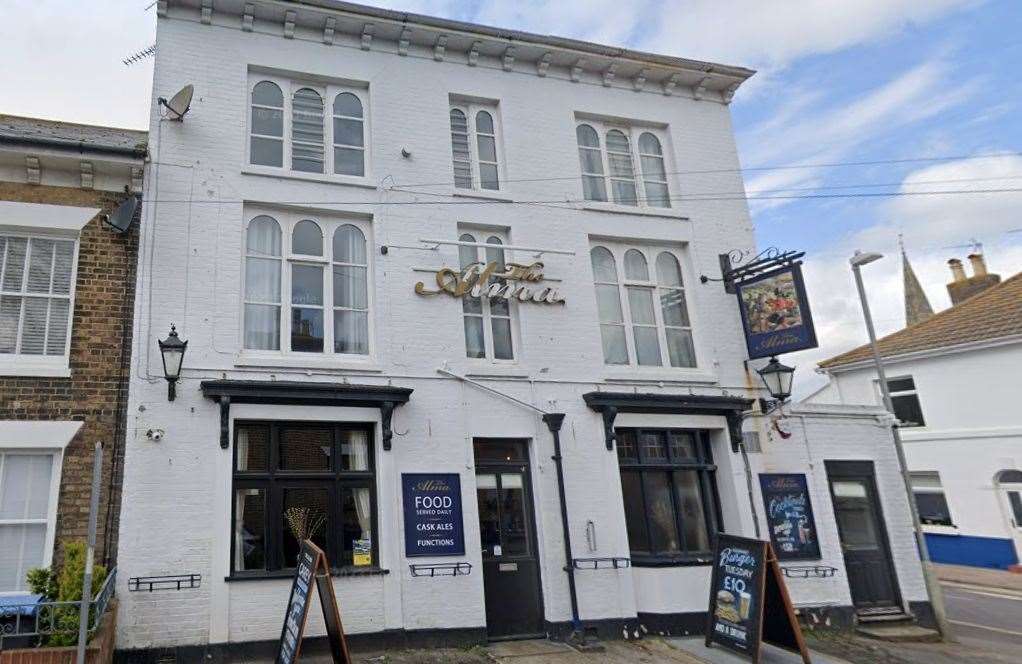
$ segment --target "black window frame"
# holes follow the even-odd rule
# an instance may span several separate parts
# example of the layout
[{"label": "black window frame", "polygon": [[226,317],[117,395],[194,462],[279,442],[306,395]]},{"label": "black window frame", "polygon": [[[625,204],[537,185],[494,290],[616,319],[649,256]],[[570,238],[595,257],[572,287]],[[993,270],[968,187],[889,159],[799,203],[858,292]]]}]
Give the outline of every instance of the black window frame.
[{"label": "black window frame", "polygon": [[[940,473],[936,471],[912,471],[909,473],[912,486],[913,497],[921,524],[925,526],[939,526],[953,528],[958,528],[953,520]],[[939,503],[939,509],[934,510],[929,508],[928,504],[935,499]],[[926,480],[936,481],[937,486],[926,486]],[[924,500],[920,501],[920,496],[925,496]]]},{"label": "black window frame", "polygon": [[[325,552],[333,574],[380,573],[378,543],[379,537],[376,471],[375,424],[362,422],[245,419],[234,421],[232,461],[230,543],[230,579],[293,577],[294,568],[284,567],[285,529],[282,510],[284,490],[298,488],[327,489],[330,508],[325,526],[327,536]],[[237,491],[243,489],[262,489],[265,503],[264,542],[264,570],[239,570],[235,568]],[[371,564],[367,566],[339,565],[334,564],[344,553],[342,490],[351,488],[368,488],[370,496],[371,528]],[[284,470],[279,469],[280,436],[284,429],[330,429],[332,433],[331,456],[332,469],[324,471]],[[267,431],[267,449],[266,469],[257,471],[237,471],[238,435],[244,427],[265,427]],[[368,471],[342,470],[341,465],[342,432],[364,431],[368,438]]]},{"label": "black window frame", "polygon": [[[912,376],[895,376],[887,379],[887,386],[895,416],[899,422],[899,426],[903,428],[925,427],[926,423],[918,391]],[[901,416],[910,413],[917,413],[919,422]]]},{"label": "black window frame", "polygon": [[[670,494],[674,510],[676,534],[681,552],[655,551],[650,539],[650,551],[633,551],[629,542],[632,565],[639,567],[653,567],[707,565],[712,563],[712,554],[717,534],[723,527],[718,490],[715,476],[717,468],[713,460],[711,432],[707,430],[675,427],[616,427],[615,432],[617,440],[619,475],[626,472],[638,473],[646,532],[651,533],[650,513],[647,495],[646,475],[665,473],[670,476],[679,471],[694,471],[697,476],[707,532],[708,549],[693,551],[686,547],[683,519],[674,482],[670,482],[671,489]],[[648,459],[640,443],[643,433],[653,433],[664,436],[668,457],[664,459]],[[696,453],[695,458],[676,456],[675,451],[670,444],[669,433],[692,434]],[[623,434],[634,433],[636,457],[623,457],[621,453]],[[629,516],[625,505],[625,519],[627,523]]]}]

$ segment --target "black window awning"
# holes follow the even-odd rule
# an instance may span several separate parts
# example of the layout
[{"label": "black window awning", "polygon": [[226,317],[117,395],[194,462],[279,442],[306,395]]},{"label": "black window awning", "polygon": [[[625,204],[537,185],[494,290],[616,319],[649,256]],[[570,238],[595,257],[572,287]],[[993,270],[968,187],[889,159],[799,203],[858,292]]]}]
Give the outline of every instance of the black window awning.
[{"label": "black window awning", "polygon": [[638,413],[716,415],[726,417],[733,450],[737,449],[741,436],[742,413],[751,409],[753,400],[735,396],[691,395],[676,395],[657,393],[590,392],[583,395],[583,399],[590,408],[602,414],[605,433],[606,448],[612,451],[615,440],[614,423],[617,413],[624,412]]},{"label": "black window awning", "polygon": [[408,401],[413,390],[409,388],[386,386],[284,381],[207,380],[201,383],[202,395],[220,403],[220,444],[223,449],[229,448],[230,405],[239,403],[258,404],[331,406],[380,408],[384,451],[390,449],[392,436],[391,419],[394,408]]}]

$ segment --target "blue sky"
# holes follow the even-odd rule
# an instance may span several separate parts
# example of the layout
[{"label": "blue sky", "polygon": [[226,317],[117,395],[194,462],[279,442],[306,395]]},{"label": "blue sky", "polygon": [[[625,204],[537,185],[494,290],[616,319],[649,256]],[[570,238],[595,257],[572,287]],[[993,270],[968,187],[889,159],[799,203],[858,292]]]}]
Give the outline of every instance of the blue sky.
[{"label": "blue sky", "polygon": [[[971,240],[981,241],[991,270],[1006,276],[1019,272],[1022,254],[1022,222],[1022,193],[905,196],[898,198],[762,199],[766,196],[874,192],[906,192],[1022,188],[1022,76],[1022,3],[1016,0],[521,0],[511,3],[494,0],[369,0],[369,4],[751,67],[759,73],[739,91],[731,107],[743,166],[810,165],[806,168],[747,171],[746,185],[760,245],[807,251],[806,276],[822,348],[784,358],[800,366],[797,385],[803,394],[823,380],[810,370],[815,362],[865,341],[847,261],[854,249],[883,251],[888,258],[865,269],[879,330],[890,333],[904,324],[897,236],[902,232],[907,250],[935,309],[946,308],[947,258],[966,256]],[[5,0],[5,20],[0,23],[0,56],[20,66],[0,68],[0,112],[133,127],[147,126],[151,60],[126,68],[120,59],[153,43],[155,17],[149,0]],[[938,158],[971,157],[852,167],[811,167],[820,163]]]}]

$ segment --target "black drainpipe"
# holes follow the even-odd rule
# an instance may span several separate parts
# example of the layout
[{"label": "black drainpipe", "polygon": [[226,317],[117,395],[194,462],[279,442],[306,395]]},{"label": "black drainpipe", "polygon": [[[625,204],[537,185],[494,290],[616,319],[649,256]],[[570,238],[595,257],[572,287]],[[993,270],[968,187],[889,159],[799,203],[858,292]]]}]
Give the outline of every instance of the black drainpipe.
[{"label": "black drainpipe", "polygon": [[567,572],[572,615],[572,633],[570,640],[581,644],[585,642],[585,637],[579,616],[569,524],[566,501],[564,477],[559,433],[565,417],[565,413],[546,413],[541,416],[553,435],[554,454],[551,458],[555,463],[558,485],[561,518],[564,537],[566,564],[564,569]]}]

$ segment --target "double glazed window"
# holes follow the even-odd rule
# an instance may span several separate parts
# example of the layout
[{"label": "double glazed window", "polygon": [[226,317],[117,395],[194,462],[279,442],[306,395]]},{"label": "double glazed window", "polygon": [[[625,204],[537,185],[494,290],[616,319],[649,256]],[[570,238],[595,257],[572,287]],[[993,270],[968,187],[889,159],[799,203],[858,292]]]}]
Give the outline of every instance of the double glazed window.
[{"label": "double glazed window", "polygon": [[495,106],[483,106],[472,104],[457,104],[450,107],[450,120],[453,166],[455,187],[462,189],[475,189],[500,190],[500,162],[498,156],[498,144],[497,115]]},{"label": "double glazed window", "polygon": [[51,505],[54,471],[58,465],[54,454],[22,453],[0,450],[0,594],[25,590],[26,573],[31,569],[45,566],[49,560],[47,543],[53,541],[53,525]]},{"label": "double glazed window", "polygon": [[[675,252],[664,249],[606,246],[595,246],[590,250],[594,276],[605,364],[651,366],[696,367],[696,360],[680,262]],[[652,275],[649,262],[654,262]]]},{"label": "double glazed window", "polygon": [[[467,357],[497,360],[515,360],[512,317],[513,303],[502,297],[474,297],[469,293],[462,297],[463,318]],[[460,265],[463,275],[467,269],[481,270],[489,263],[495,263],[497,272],[505,271],[504,250],[498,246],[505,244],[500,236],[488,234],[463,233],[459,238],[460,242],[498,245],[485,247],[459,246]],[[503,283],[499,278],[490,277],[488,284]]]},{"label": "double glazed window", "polygon": [[315,86],[280,80],[257,80],[251,88],[249,132],[249,160],[252,165],[289,168],[297,172],[343,175],[361,177],[366,175],[365,91],[334,86]]},{"label": "double glazed window", "polygon": [[921,522],[926,525],[954,526],[945,494],[942,485],[939,473],[935,471],[911,471],[910,477],[914,497]]},{"label": "double glazed window", "polygon": [[717,503],[713,463],[708,432],[699,430],[618,428],[616,434],[626,524],[632,559],[637,563],[682,561],[708,557],[712,548],[712,534],[718,530],[720,521]]},{"label": "double glazed window", "polygon": [[368,254],[366,237],[362,227],[351,222],[304,218],[291,215],[258,215],[250,221],[246,234],[243,347],[249,350],[368,355],[370,351],[369,331]]},{"label": "double glazed window", "polygon": [[902,427],[917,427],[926,426],[913,377],[907,377],[889,378],[887,383],[895,415]]},{"label": "double glazed window", "polygon": [[236,422],[235,427],[235,459],[233,485],[232,573],[256,575],[295,567],[301,537],[308,537],[326,552],[332,567],[365,566],[379,564],[374,536],[376,516],[372,425],[290,422]]},{"label": "double glazed window", "polygon": [[70,336],[76,245],[76,241],[35,236],[26,236],[2,233],[0,237],[0,358],[5,354],[28,356],[67,356]]},{"label": "double glazed window", "polygon": [[653,131],[628,127],[604,126],[594,123],[583,123],[576,126],[576,132],[582,176],[584,199],[594,201],[611,201],[619,205],[666,208],[671,207],[662,139]]}]

